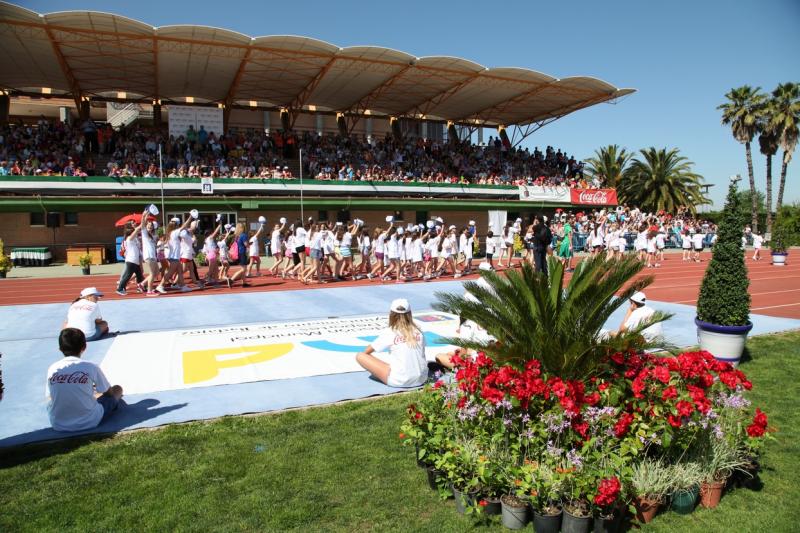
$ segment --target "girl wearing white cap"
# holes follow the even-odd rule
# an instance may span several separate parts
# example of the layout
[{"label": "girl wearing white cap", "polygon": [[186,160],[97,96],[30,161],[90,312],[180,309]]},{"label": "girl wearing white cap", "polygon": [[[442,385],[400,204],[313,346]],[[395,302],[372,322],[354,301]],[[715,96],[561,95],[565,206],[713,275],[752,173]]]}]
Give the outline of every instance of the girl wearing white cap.
[{"label": "girl wearing white cap", "polygon": [[375,228],[374,230],[372,242],[374,255],[376,260],[372,271],[368,274],[368,278],[371,279],[376,276],[381,279],[383,272],[382,272],[384,264],[385,250],[386,232],[384,232],[379,228]]},{"label": "girl wearing white cap", "polygon": [[225,280],[228,278],[228,272],[230,265],[230,259],[228,243],[228,238],[231,233],[233,227],[229,224],[225,224],[223,230],[221,238],[217,241],[218,253],[218,260],[220,265],[219,278]]},{"label": "girl wearing white cap", "polygon": [[[323,234],[319,225],[312,225],[308,234],[308,238],[310,242],[310,249],[311,265],[302,272],[299,277],[300,281],[305,284],[312,283],[320,283],[321,263],[323,257],[322,244]],[[313,281],[315,274],[317,278],[316,282]]]},{"label": "girl wearing white cap", "polygon": [[270,245],[270,251],[274,259],[274,264],[269,270],[270,275],[276,276],[278,271],[284,260],[282,236],[286,223],[286,218],[281,218],[279,224],[275,224],[271,234]]},{"label": "girl wearing white cap", "polygon": [[337,239],[339,242],[339,252],[342,259],[341,269],[338,275],[343,275],[345,270],[351,275],[353,280],[356,281],[356,270],[353,266],[352,245],[353,237],[358,233],[359,227],[358,225],[354,223],[347,227],[341,226],[338,229]]},{"label": "girl wearing white cap", "polygon": [[156,242],[157,237],[155,233],[157,225],[155,221],[148,221],[143,224],[141,232],[142,248],[142,257],[144,265],[146,265],[148,272],[145,277],[146,293],[149,296],[155,296],[159,294],[153,288],[159,273],[159,266]]},{"label": "girl wearing white cap", "polygon": [[99,339],[109,331],[108,323],[104,321],[100,313],[99,304],[99,298],[104,295],[94,287],[89,287],[82,290],[79,297],[74,300],[69,308],[67,318],[62,327],[62,328],[76,328],[81,330],[84,334],[87,341],[93,341]]},{"label": "girl wearing white cap", "polygon": [[209,268],[206,275],[206,282],[216,285],[218,284],[219,270],[220,250],[216,238],[222,228],[222,224],[220,222],[216,228],[208,233],[204,241],[203,251],[206,257]]},{"label": "girl wearing white cap", "polygon": [[[396,299],[390,304],[389,325],[364,351],[356,354],[356,361],[376,378],[390,387],[415,387],[424,384],[428,376],[428,370],[425,354],[425,341],[422,332],[414,323],[409,302],[405,299]],[[375,356],[375,352],[389,352],[386,361]]]},{"label": "girl wearing white cap", "polygon": [[[142,228],[142,222],[134,228],[125,227],[125,250],[124,255],[125,263],[125,267],[119,282],[116,293],[122,296],[127,295],[126,287],[131,277],[135,275],[138,289],[143,293],[143,286],[144,278],[141,267],[141,246],[138,237],[138,235]],[[144,213],[142,221],[146,220],[147,212]]]},{"label": "girl wearing white cap", "polygon": [[259,217],[259,225],[258,230],[249,232],[252,233],[248,241],[249,243],[249,251],[248,249],[249,261],[247,266],[246,275],[248,277],[252,277],[252,270],[255,265],[257,274],[255,275],[260,276],[260,240],[266,221],[265,217]]},{"label": "girl wearing white cap", "polygon": [[464,256],[464,268],[463,270],[464,274],[469,274],[471,270],[473,255],[473,251],[474,239],[472,233],[469,228],[464,228],[459,238],[459,250]]},{"label": "girl wearing white cap", "polygon": [[390,281],[392,272],[396,273],[396,283],[402,283],[402,282],[399,270],[399,246],[397,236],[398,228],[390,227],[386,234],[387,238],[386,247],[386,257],[388,257],[389,264],[387,269],[383,273],[383,281]]}]

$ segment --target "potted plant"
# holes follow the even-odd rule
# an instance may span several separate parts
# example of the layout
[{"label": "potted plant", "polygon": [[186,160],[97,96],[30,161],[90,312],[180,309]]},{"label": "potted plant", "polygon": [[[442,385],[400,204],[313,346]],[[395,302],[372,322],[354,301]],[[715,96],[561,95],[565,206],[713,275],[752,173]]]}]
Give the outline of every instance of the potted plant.
[{"label": "potted plant", "polygon": [[778,214],[772,228],[770,244],[772,259],[772,264],[776,266],[785,266],[788,256],[788,250],[790,246],[798,244],[798,235],[800,232],[800,209],[796,206],[783,206],[781,210]]},{"label": "potted plant", "polygon": [[670,480],[669,470],[662,461],[650,458],[646,458],[632,465],[632,473],[630,479],[631,491],[634,495],[633,503],[636,509],[636,519],[643,523],[649,523],[656,515],[668,492]]},{"label": "potted plant", "polygon": [[736,448],[729,438],[719,438],[709,435],[704,448],[704,453],[699,459],[702,475],[702,479],[700,487],[701,505],[706,508],[714,508],[718,505],[728,479],[735,470],[746,465],[742,451]]},{"label": "potted plant", "polygon": [[6,278],[8,271],[13,267],[13,263],[10,257],[4,253],[4,244],[1,238],[0,240],[0,278]]},{"label": "potted plant", "polygon": [[699,486],[703,476],[701,467],[697,463],[691,462],[679,462],[669,467],[669,488],[671,496],[671,506],[672,510],[679,514],[690,514],[694,510],[699,492]]},{"label": "potted plant", "polygon": [[573,466],[561,469],[565,476],[565,500],[563,504],[562,531],[573,533],[583,533],[588,532],[592,521],[592,516],[589,493],[596,484],[596,476],[586,468],[578,470]]},{"label": "potted plant", "polygon": [[735,365],[739,363],[747,336],[753,325],[749,318],[751,298],[748,292],[749,280],[740,238],[742,224],[736,180],[732,178],[718,230],[718,240],[713,249],[712,259],[705,273],[700,290],[695,321],[698,333],[698,339],[701,349],[709,352],[717,358]]},{"label": "potted plant", "polygon": [[522,482],[517,491],[518,496],[527,495],[530,499],[530,503],[533,510],[533,523],[534,531],[538,533],[557,533],[561,530],[562,510],[560,504],[562,485],[561,480],[550,464],[536,462],[531,462],[523,466],[523,475]]},{"label": "potted plant", "polygon": [[92,256],[88,253],[82,255],[78,258],[80,266],[82,267],[82,271],[83,275],[90,275],[90,267],[92,264]]}]

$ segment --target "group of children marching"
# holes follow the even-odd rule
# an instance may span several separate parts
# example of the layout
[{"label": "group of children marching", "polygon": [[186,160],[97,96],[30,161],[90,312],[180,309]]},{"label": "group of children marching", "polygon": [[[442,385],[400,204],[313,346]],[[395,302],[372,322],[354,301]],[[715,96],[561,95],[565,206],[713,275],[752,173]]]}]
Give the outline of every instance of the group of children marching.
[{"label": "group of children marching", "polygon": [[[248,278],[262,275],[261,261],[262,243],[265,239],[275,263],[263,273],[288,279],[296,279],[305,284],[363,278],[401,283],[417,279],[428,280],[448,274],[458,278],[471,272],[477,231],[473,221],[466,227],[446,226],[442,218],[432,219],[424,225],[396,225],[392,216],[386,217],[387,225],[370,231],[359,218],[346,223],[316,222],[311,218],[288,225],[286,218],[280,218],[266,238],[266,219],[260,216],[257,229],[247,231],[244,224],[223,224],[218,214],[215,226],[200,234],[198,226],[198,214],[194,209],[185,222],[173,217],[161,233],[152,211],[144,211],[140,223],[125,227],[122,249],[126,264],[115,292],[126,296],[128,283],[135,278],[136,289],[151,297],[171,291],[191,292],[190,284],[199,289],[224,284],[230,288],[235,285],[248,286]],[[208,268],[203,276],[199,274],[196,256],[200,243]],[[353,261],[357,252],[360,256],[360,262]]]}]

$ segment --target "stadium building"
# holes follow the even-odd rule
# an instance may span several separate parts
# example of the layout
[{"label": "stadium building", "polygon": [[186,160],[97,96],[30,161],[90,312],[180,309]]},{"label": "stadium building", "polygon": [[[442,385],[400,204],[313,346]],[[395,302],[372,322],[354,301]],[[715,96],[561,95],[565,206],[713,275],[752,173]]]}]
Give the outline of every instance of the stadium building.
[{"label": "stadium building", "polygon": [[[229,221],[251,223],[261,214],[269,219],[311,217],[320,220],[364,219],[369,226],[382,225],[385,214],[394,213],[397,220],[418,224],[438,215],[457,225],[474,219],[482,233],[492,212],[510,218],[567,209],[616,204],[614,191],[558,184],[538,185],[514,175],[506,158],[533,132],[566,115],[603,102],[613,102],[632,92],[591,77],[558,78],[523,68],[488,68],[463,58],[439,56],[417,58],[401,51],[375,46],[341,47],[308,37],[290,36],[252,37],[224,29],[192,25],[155,27],[114,14],[85,11],[40,14],[12,4],[0,2],[0,128],[6,172],[0,173],[0,236],[9,247],[48,246],[55,257],[66,257],[68,248],[104,247],[110,259],[118,231],[113,222],[154,202],[167,218],[197,208],[207,226],[219,212]],[[446,180],[422,179],[415,168],[393,181],[355,178],[320,180],[314,161],[317,154],[299,149],[311,137],[358,141],[358,146],[374,147],[387,140],[425,152],[446,147],[489,144],[488,131],[496,138],[485,148],[474,149],[482,157],[496,157],[496,175],[486,183],[469,176],[445,175]],[[147,164],[165,163],[164,171],[150,177],[109,173],[115,155],[93,146],[90,118],[96,129],[123,132],[122,140],[141,134],[176,140],[192,129],[223,139],[246,166],[247,150],[235,142],[269,142],[266,176],[216,176],[200,169],[194,176],[168,176],[169,157],[156,158],[154,150],[147,150]],[[86,136],[80,155],[61,153],[64,160],[91,161],[92,169],[67,176],[64,165],[55,165],[63,172],[11,172],[15,164],[26,169],[24,158],[53,146],[42,144],[31,150],[40,124],[60,124],[51,134],[58,139]]]}]

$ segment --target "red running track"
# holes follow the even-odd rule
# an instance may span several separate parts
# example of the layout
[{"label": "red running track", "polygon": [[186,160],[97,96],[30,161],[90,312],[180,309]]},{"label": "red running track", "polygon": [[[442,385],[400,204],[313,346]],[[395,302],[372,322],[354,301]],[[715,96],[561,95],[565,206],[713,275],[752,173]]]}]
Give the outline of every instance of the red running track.
[{"label": "red running track", "polygon": [[[71,302],[85,286],[94,285],[106,293],[106,299],[145,298],[142,294],[131,292],[125,298],[114,293],[118,275],[93,275],[56,278],[39,278],[5,279],[0,284],[0,305],[11,305]],[[772,266],[768,257],[757,263],[748,259],[747,264],[750,280],[750,293],[752,297],[752,313],[800,319],[800,263],[790,264],[783,267]],[[645,290],[650,300],[696,305],[700,283],[711,254],[704,254],[702,263],[682,262],[679,254],[669,254],[660,268],[645,269],[641,275],[653,274],[656,280]],[[370,286],[381,282],[365,280],[329,283],[318,285],[305,285],[293,280],[283,280],[279,277],[263,276],[249,279],[250,287],[234,287],[231,292],[262,292],[278,290],[311,290],[320,287]],[[224,286],[181,294],[177,293],[155,297],[152,299],[182,297],[187,294],[221,294],[230,291]],[[445,281],[454,279],[448,277],[440,280]],[[470,276],[461,280],[475,278]]]}]

